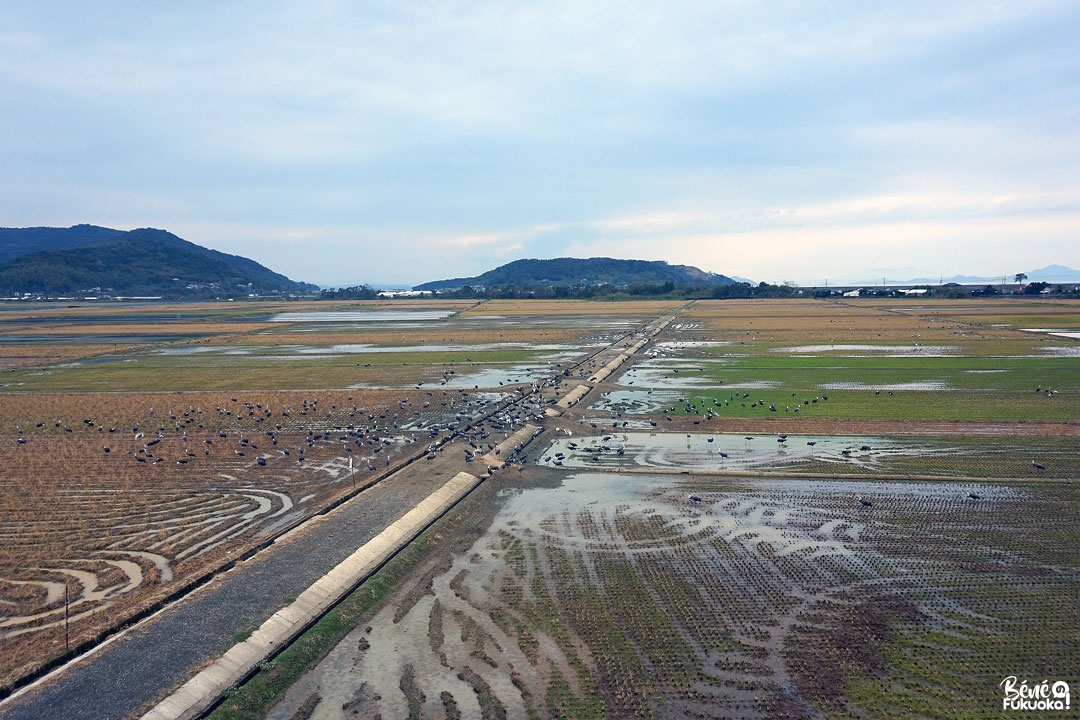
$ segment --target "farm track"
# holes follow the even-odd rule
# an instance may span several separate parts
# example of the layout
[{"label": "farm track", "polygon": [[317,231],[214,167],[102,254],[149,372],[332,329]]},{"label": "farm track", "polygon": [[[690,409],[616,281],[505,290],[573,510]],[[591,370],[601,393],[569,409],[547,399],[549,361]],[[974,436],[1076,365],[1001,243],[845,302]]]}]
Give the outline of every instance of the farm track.
[{"label": "farm track", "polygon": [[[540,497],[471,551],[438,548],[450,569],[443,573],[410,580],[375,618],[365,667],[352,673],[381,687],[384,699],[400,691],[433,705],[433,679],[447,665],[472,668],[472,675],[447,685],[462,702],[482,688],[515,681],[524,703],[592,697],[627,715],[646,707],[666,717],[684,712],[765,717],[837,709],[839,700],[818,679],[842,666],[868,669],[876,694],[879,657],[859,654],[881,642],[896,618],[910,624],[904,649],[921,668],[927,653],[947,660],[951,674],[961,634],[1013,658],[1018,647],[1002,637],[1052,637],[1033,622],[1015,620],[1016,610],[1044,603],[1034,618],[1075,617],[1058,598],[1075,597],[1076,569],[1067,552],[1073,491],[1060,485],[1071,469],[1051,466],[1052,478],[957,476],[952,464],[941,474],[924,475],[926,460],[917,458],[887,474],[697,469],[595,467],[595,471],[617,475],[610,495],[573,482],[591,469],[523,466],[489,481],[466,505],[483,502],[492,514],[521,487],[542,487],[545,497],[569,483],[565,503],[539,514]],[[396,474],[330,514],[305,523],[288,538],[101,650],[102,655],[137,641],[176,608],[199,601],[208,613],[231,612],[228,601],[211,605],[220,588],[242,602],[269,586],[282,603],[300,593],[276,588],[282,573],[258,569],[299,543],[314,551],[355,547],[365,528],[374,533],[393,515],[386,502],[408,509],[425,490],[403,484],[447,479],[460,467],[479,472],[481,456],[465,467],[460,444],[438,454],[415,453],[419,475]],[[707,422],[679,416],[661,421],[658,433],[699,433],[972,437],[972,445],[994,447],[1007,437],[1038,438],[1032,445],[1057,449],[1050,439],[1077,437],[1080,423],[780,418],[713,418]],[[191,634],[183,621],[173,621],[171,636],[132,652],[132,666],[84,681],[80,706],[38,706],[40,711],[11,717],[122,717],[126,711],[90,708],[119,687],[161,675],[160,659],[182,649],[175,633]],[[575,428],[575,439],[602,434],[615,418],[589,405],[617,384],[621,366],[597,383],[592,379],[620,353],[625,337],[581,362],[582,374],[563,377],[562,393],[589,381],[586,398],[547,421],[547,428]],[[399,677],[393,648],[411,621],[419,634],[434,632],[431,658],[408,657]],[[193,642],[227,646],[273,611],[249,612],[250,621],[214,635],[212,627]],[[995,662],[968,663],[959,650],[963,675],[946,683],[953,690],[1005,669]],[[552,600],[584,612],[562,616],[562,624],[589,646],[558,645]],[[1059,650],[1043,674],[1076,666]],[[1009,471],[995,463],[1000,453],[979,460],[991,475]],[[865,627],[865,639],[843,635],[843,627]],[[291,560],[298,573],[309,569],[302,553]],[[521,677],[505,677],[508,665],[528,669]],[[872,511],[852,498],[855,491],[873,501]],[[935,698],[943,686],[936,677],[926,691]],[[324,708],[337,708],[335,696],[323,694]],[[893,687],[917,687],[909,674]],[[980,691],[980,701],[993,700],[991,686]],[[294,710],[278,709],[272,717],[289,718]],[[366,514],[364,501],[383,514]],[[353,708],[362,698],[344,696]],[[626,492],[638,483],[641,497]],[[649,485],[650,474],[665,478]]]},{"label": "farm track", "polygon": [[[65,718],[127,718],[146,709],[202,666],[231,647],[234,638],[254,628],[424,498],[465,465],[441,454],[432,462],[418,462],[430,454],[426,451],[412,455],[406,465],[327,513],[306,520],[285,537],[133,627],[0,703],[0,716],[6,719]],[[641,330],[621,335],[614,343],[591,353],[567,369],[563,376],[573,383],[572,371],[582,368],[583,375],[626,350],[630,339]],[[535,389],[510,400],[468,423],[474,425],[534,399]],[[457,438],[454,432],[438,439],[444,447]]]}]

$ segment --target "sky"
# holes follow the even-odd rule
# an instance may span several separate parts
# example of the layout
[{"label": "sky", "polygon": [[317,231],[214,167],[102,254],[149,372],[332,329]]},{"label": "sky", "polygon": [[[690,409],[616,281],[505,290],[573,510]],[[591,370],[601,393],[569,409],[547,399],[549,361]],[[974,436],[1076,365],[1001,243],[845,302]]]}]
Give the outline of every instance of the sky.
[{"label": "sky", "polygon": [[955,275],[1010,276],[1055,263],[1080,268],[1080,2],[758,1],[569,2],[380,2],[67,2],[39,0],[0,5],[0,227],[59,226],[88,223],[121,229],[160,227],[203,246],[251,258],[291,278],[323,285],[402,284],[474,275],[515,259],[600,256],[666,261],[751,280],[805,285]]}]

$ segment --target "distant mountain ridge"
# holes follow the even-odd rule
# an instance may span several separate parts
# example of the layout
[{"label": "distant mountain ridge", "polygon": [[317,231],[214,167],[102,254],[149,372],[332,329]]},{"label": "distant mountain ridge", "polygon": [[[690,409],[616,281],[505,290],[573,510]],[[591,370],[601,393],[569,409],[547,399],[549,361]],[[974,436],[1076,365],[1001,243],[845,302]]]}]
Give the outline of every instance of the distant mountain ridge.
[{"label": "distant mountain ridge", "polygon": [[114,296],[206,297],[242,294],[306,293],[317,290],[317,286],[294,281],[265,267],[250,259],[205,248],[163,230],[148,228],[124,231],[90,225],[78,225],[68,228],[0,228],[0,296],[24,295],[62,296],[91,293]]},{"label": "distant mountain ridge", "polygon": [[125,234],[125,231],[84,224],[66,228],[50,227],[0,228],[0,267],[21,256],[43,251],[67,250],[117,239]]},{"label": "distant mountain ridge", "polygon": [[[1042,268],[1026,271],[1026,282],[1045,282],[1049,283],[1076,282],[1080,281],[1080,271],[1060,264],[1052,264]],[[1015,283],[1015,273],[995,277],[983,276],[959,275],[942,278],[916,278],[902,282],[909,284],[925,284],[954,283],[966,285],[979,284],[997,284],[1001,282],[1003,276],[1006,283]]]},{"label": "distant mountain ridge", "polygon": [[676,287],[706,286],[734,284],[734,280],[726,276],[701,270],[693,266],[671,265],[663,261],[628,260],[600,257],[587,259],[569,258],[516,260],[474,277],[437,280],[412,287],[421,291],[451,290],[468,286],[474,288],[558,286],[593,286],[605,284],[617,287],[626,287],[637,284],[659,284],[670,283]]}]

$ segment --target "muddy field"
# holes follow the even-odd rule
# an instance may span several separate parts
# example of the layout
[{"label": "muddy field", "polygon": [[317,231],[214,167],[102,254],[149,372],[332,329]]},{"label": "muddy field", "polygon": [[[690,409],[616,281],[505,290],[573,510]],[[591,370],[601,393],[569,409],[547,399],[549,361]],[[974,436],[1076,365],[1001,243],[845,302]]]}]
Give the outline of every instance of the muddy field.
[{"label": "muddy field", "polygon": [[550,487],[518,486],[509,480],[492,500],[499,511],[485,534],[464,551],[441,559],[417,582],[345,639],[287,695],[268,717],[443,717],[459,711],[461,717],[815,717],[822,713],[877,717],[954,715],[975,704],[994,712],[997,682],[1022,664],[1030,674],[1067,675],[1077,659],[1074,617],[1080,581],[1074,555],[1077,492],[1073,487],[1018,487],[999,484],[751,480],[572,472]]},{"label": "muddy field", "polygon": [[[72,309],[55,309],[8,325],[30,340],[0,345],[0,362],[8,362],[0,398],[0,503],[0,657],[9,683],[112,627],[398,467],[420,473],[435,444],[511,402],[510,409],[439,461],[445,472],[465,469],[526,417],[545,431],[509,468],[490,477],[448,522],[434,526],[409,572],[395,575],[395,593],[351,618],[356,628],[273,706],[276,693],[244,688],[217,711],[219,717],[757,717],[922,717],[995,712],[998,683],[1009,674],[1069,678],[1080,664],[1074,623],[1080,578],[1075,551],[1080,385],[1072,339],[1026,329],[1077,326],[1077,306],[1066,303],[843,304],[822,302],[585,303],[509,302],[186,307],[126,316],[93,308],[91,333]],[[625,355],[644,326],[669,312],[674,319],[635,355]],[[583,401],[558,411],[555,402],[579,385],[589,389]],[[249,704],[244,692],[271,698]]]},{"label": "muddy field", "polygon": [[[785,305],[693,305],[640,360],[562,417],[552,419],[542,442],[529,449],[523,474],[500,480],[487,509],[496,515],[481,537],[459,536],[456,550],[435,554],[382,610],[373,611],[269,712],[271,718],[388,717],[987,717],[999,714],[1000,681],[1011,675],[1076,679],[1080,646],[1074,622],[1080,595],[1080,565],[1076,560],[1078,427],[1074,422],[1033,420],[1027,401],[1076,401],[1076,370],[1047,361],[1046,340],[977,324],[946,319],[937,309],[842,308],[813,304],[806,324],[777,316]],[[879,369],[882,386],[830,389],[830,400],[808,392],[804,379],[827,383],[831,371],[789,365],[773,372],[774,385],[741,388],[740,411],[721,415],[716,400],[691,389],[721,390],[708,379],[698,385],[675,376],[720,353],[768,359],[776,346],[721,339],[728,324],[755,322],[787,337],[782,353],[911,358]],[[958,359],[948,371],[995,375],[989,384],[939,400],[939,384],[904,385],[905,372],[945,377],[937,363],[944,356]],[[907,393],[905,417],[874,417],[840,401],[827,417],[813,411],[847,391],[865,393],[868,407]],[[997,393],[1024,410],[994,422],[973,420],[964,404],[998,402]],[[802,414],[769,412],[761,394],[794,386]],[[900,335],[936,335],[940,352],[910,350],[896,341]],[[1030,370],[1055,377],[1055,393],[1036,392],[1022,376]],[[846,342],[807,346],[831,325],[844,325]],[[1004,347],[1016,365],[1000,372],[982,372]],[[649,373],[659,357],[671,363]],[[1058,319],[1074,318],[1072,305]]]},{"label": "muddy field", "polygon": [[[373,303],[360,308],[228,306],[184,306],[134,309],[62,308],[8,314],[0,354],[10,360],[0,404],[0,505],[0,685],[8,688],[64,654],[98,638],[350,494],[427,454],[429,446],[485,415],[540,375],[557,375],[558,368],[638,323],[637,316],[614,312],[600,330],[576,316],[545,325],[543,342],[523,343],[527,322],[516,321],[498,330],[464,321],[449,329],[447,320],[470,304],[440,306]],[[122,336],[127,342],[103,346],[96,339]],[[320,358],[337,360],[336,371]]]},{"label": "muddy field", "polygon": [[440,429],[458,421],[459,413],[480,414],[503,396],[496,392],[428,392],[396,390],[392,399],[383,393],[197,393],[146,395],[117,394],[68,396],[38,395],[22,399],[0,451],[0,463],[8,469],[0,486],[4,514],[0,529],[0,590],[3,602],[0,638],[4,677],[8,682],[66,647],[74,647],[190,583],[422,453]]}]

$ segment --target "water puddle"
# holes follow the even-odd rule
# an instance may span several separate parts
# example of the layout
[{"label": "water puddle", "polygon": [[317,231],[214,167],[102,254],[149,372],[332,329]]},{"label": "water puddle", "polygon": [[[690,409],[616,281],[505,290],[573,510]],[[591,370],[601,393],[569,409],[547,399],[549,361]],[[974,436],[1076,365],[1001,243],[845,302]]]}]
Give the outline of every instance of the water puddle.
[{"label": "water puddle", "polygon": [[624,412],[636,414],[648,414],[661,412],[665,409],[674,405],[680,397],[678,393],[661,391],[634,390],[632,391],[613,391],[602,394],[600,398],[593,403],[592,408],[598,410],[609,412]]},{"label": "water puddle", "polygon": [[71,367],[88,366],[123,363],[132,363],[138,361],[134,358],[102,357],[97,358],[91,358],[74,362],[60,364],[55,367],[67,368]]},{"label": "water puddle", "polygon": [[[603,436],[555,438],[538,459],[537,464],[552,467],[607,469],[635,467],[693,470],[748,470],[789,469],[810,460],[872,468],[894,457],[925,453],[926,449],[914,441],[877,437],[840,436],[704,434],[628,432],[621,428]],[[961,452],[958,448],[934,447],[934,453]]]},{"label": "water puddle", "polygon": [[943,391],[952,389],[948,384],[938,381],[912,381],[900,383],[886,383],[838,382],[824,383],[817,385],[821,390],[862,390],[885,391]]},{"label": "water puddle", "polygon": [[665,342],[658,342],[653,345],[653,348],[665,352],[679,352],[685,349],[724,347],[734,344],[729,341],[667,341]]},{"label": "water puddle", "polygon": [[616,384],[630,386],[635,384],[658,389],[696,388],[716,387],[725,384],[717,381],[706,375],[708,361],[695,363],[655,360],[634,365],[617,378]]},{"label": "water puddle", "polygon": [[[649,414],[673,411],[679,406],[685,406],[688,394],[670,389],[656,390],[646,390],[619,390],[604,393],[590,405],[592,409],[611,413],[620,412],[634,414]],[[740,383],[725,384],[711,387],[718,392],[735,391],[764,390],[774,389],[780,383],[769,381],[752,381]],[[708,409],[709,405],[701,405],[702,400],[698,398],[693,401],[700,407]],[[754,398],[740,399],[736,402],[750,403],[755,402]],[[729,402],[718,399],[714,402],[723,404]]]},{"label": "water puddle", "polygon": [[[490,527],[445,570],[433,575],[423,596],[412,605],[389,604],[363,627],[358,627],[288,691],[267,717],[276,720],[299,717],[326,718],[350,714],[366,717],[443,717],[445,697],[450,696],[461,717],[482,717],[476,686],[480,681],[508,717],[529,717],[525,688],[534,699],[545,692],[545,676],[520,669],[554,667],[571,679],[576,675],[564,651],[541,630],[530,634],[532,654],[526,657],[520,635],[493,618],[515,616],[506,606],[508,596],[531,598],[523,566],[535,572],[552,568],[551,559],[569,554],[586,578],[602,577],[611,560],[635,557],[701,589],[701,613],[715,617],[750,654],[734,648],[728,656],[747,671],[730,676],[722,672],[707,680],[724,691],[712,699],[730,711],[733,697],[740,716],[761,717],[757,697],[740,695],[746,681],[767,689],[790,682],[781,654],[787,631],[810,601],[909,576],[926,566],[925,555],[905,537],[908,554],[888,557],[877,550],[873,540],[882,534],[881,525],[860,501],[922,515],[965,496],[972,488],[956,483],[849,482],[776,479],[732,481],[700,489],[672,476],[582,472],[568,475],[556,487],[499,490],[502,505]],[[989,509],[1016,493],[1008,488],[984,485],[979,487]],[[556,587],[576,580],[550,571],[545,576]],[[411,701],[402,690],[406,682],[414,687]],[[718,705],[702,705],[723,715]],[[660,594],[667,584],[652,584]]]},{"label": "water puddle", "polygon": [[1080,347],[1069,347],[1055,346],[1053,347],[1045,347],[1039,348],[1044,354],[1063,357],[1080,357]]},{"label": "water puddle", "polygon": [[617,317],[610,317],[586,315],[516,316],[514,317],[498,316],[465,315],[455,319],[463,323],[478,322],[487,327],[549,327],[572,328],[582,327],[613,330],[638,327],[641,321],[637,318]]},{"label": "water puddle", "polygon": [[454,314],[456,310],[447,309],[443,310],[383,310],[290,312],[274,314],[267,320],[270,322],[293,323],[338,323],[408,321],[431,321],[444,319]]},{"label": "water puddle", "polygon": [[881,356],[888,357],[906,357],[910,356],[929,357],[947,357],[955,354],[958,350],[957,346],[943,345],[927,346],[922,344],[904,345],[839,344],[820,344],[773,348],[772,352],[792,354],[811,354],[822,353],[837,354],[844,357]]},{"label": "water puddle", "polygon": [[438,352],[476,352],[521,349],[549,353],[543,359],[563,360],[578,357],[577,347],[564,344],[536,344],[516,342],[507,343],[395,345],[386,346],[363,343],[336,344],[329,346],[293,345],[195,346],[167,347],[154,350],[155,354],[170,356],[209,355],[274,357],[293,359],[303,359],[307,357],[339,357],[350,354],[409,353]]},{"label": "water puddle", "polygon": [[561,344],[536,344],[513,342],[507,343],[465,344],[431,344],[404,346],[378,346],[367,344],[341,344],[323,348],[310,347],[298,351],[305,354],[340,353],[384,353],[407,352],[474,352],[515,349],[523,349],[539,351],[564,351],[574,349],[573,346]]},{"label": "water puddle", "polygon": [[506,368],[490,367],[481,369],[475,372],[459,369],[443,383],[439,384],[452,388],[490,388],[509,385],[538,382],[550,376],[554,370],[549,366],[514,365]]},{"label": "water puddle", "polygon": [[1022,331],[1027,332],[1045,334],[1057,337],[1080,340],[1080,331],[1056,329],[1036,328],[1023,328]]}]

